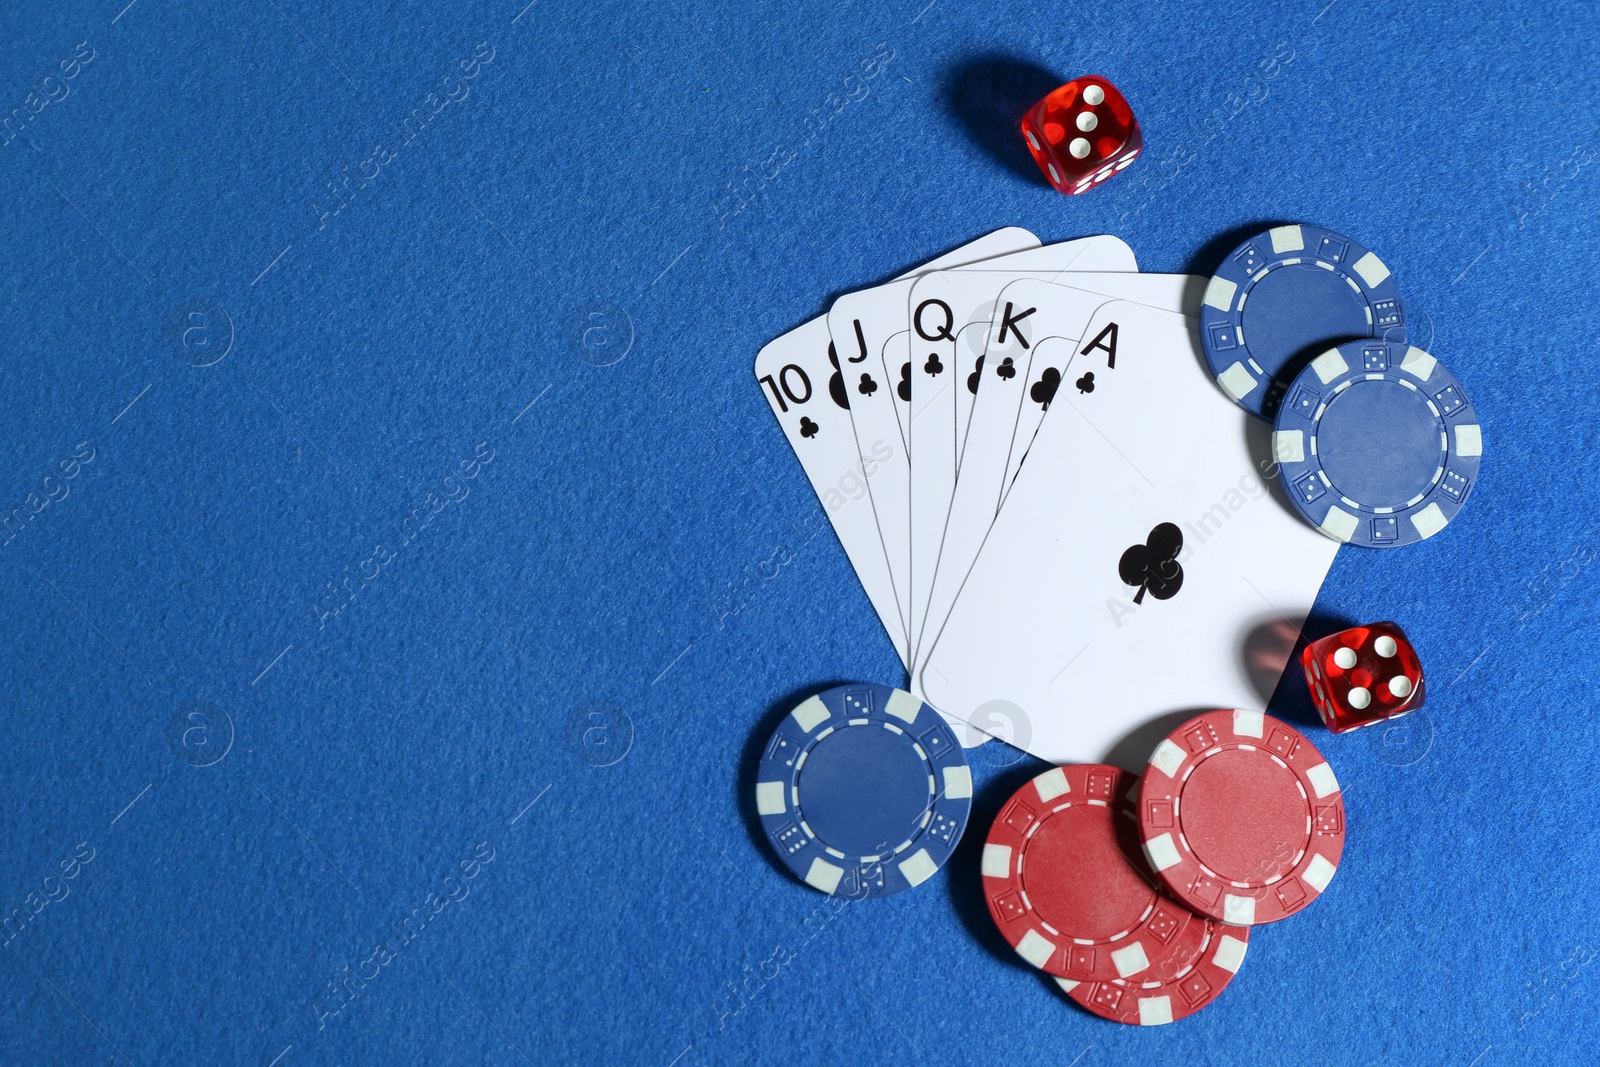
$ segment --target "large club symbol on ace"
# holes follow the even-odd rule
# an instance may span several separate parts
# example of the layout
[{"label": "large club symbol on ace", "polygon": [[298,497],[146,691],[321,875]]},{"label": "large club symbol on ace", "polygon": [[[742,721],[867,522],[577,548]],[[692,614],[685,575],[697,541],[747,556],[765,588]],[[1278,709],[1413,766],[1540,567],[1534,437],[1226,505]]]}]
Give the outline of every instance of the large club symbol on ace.
[{"label": "large club symbol on ace", "polygon": [[1169,522],[1163,522],[1152,528],[1144,544],[1136,544],[1126,549],[1120,559],[1118,567],[1119,576],[1125,584],[1139,587],[1132,601],[1140,605],[1147,591],[1154,599],[1164,601],[1173,597],[1182,588],[1184,573],[1176,558],[1183,548],[1183,535],[1179,527]]}]

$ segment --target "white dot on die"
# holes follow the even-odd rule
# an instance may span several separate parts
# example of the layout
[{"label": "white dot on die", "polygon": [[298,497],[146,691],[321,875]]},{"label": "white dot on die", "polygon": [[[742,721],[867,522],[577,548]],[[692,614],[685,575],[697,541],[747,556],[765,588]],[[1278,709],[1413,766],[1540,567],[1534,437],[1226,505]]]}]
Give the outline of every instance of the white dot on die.
[{"label": "white dot on die", "polygon": [[1388,683],[1388,689],[1396,698],[1406,698],[1412,691],[1412,682],[1402,674],[1391,679]]},{"label": "white dot on die", "polygon": [[1025,131],[1027,139],[1032,147],[1036,150],[1040,150],[1040,146],[1032,131]]},{"label": "white dot on die", "polygon": [[1105,95],[1102,88],[1096,85],[1091,85],[1085,88],[1083,95],[1083,100],[1091,106],[1098,105],[1104,101]]},{"label": "white dot on die", "polygon": [[1085,158],[1090,152],[1090,145],[1087,139],[1080,137],[1072,140],[1069,146],[1069,150],[1072,156],[1079,159]]},{"label": "white dot on die", "polygon": [[1396,640],[1389,636],[1379,636],[1374,643],[1374,651],[1380,656],[1386,658],[1394,656],[1398,649]]},{"label": "white dot on die", "polygon": [[1347,696],[1347,701],[1351,707],[1357,710],[1362,710],[1370,705],[1372,696],[1369,690],[1363,687],[1355,687],[1350,690]]},{"label": "white dot on die", "polygon": [[1136,153],[1134,154],[1129,154],[1116,164],[1116,169],[1120,171],[1130,165],[1136,159]]},{"label": "white dot on die", "polygon": [[1079,113],[1076,119],[1076,124],[1079,130],[1086,132],[1094,131],[1098,124],[1098,117],[1091,111],[1086,110]]},{"label": "white dot on die", "polygon": [[1357,656],[1354,650],[1348,647],[1341,647],[1335,653],[1333,657],[1334,663],[1339,667],[1343,669],[1348,669],[1354,666],[1357,660]]}]

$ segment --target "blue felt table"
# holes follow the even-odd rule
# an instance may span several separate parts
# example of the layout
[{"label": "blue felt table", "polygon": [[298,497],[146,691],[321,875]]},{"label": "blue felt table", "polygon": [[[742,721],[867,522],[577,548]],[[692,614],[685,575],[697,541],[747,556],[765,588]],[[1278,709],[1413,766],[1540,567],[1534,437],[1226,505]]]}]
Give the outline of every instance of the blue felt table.
[{"label": "blue felt table", "polygon": [[[1597,20],[1582,4],[1259,0],[1202,8],[1158,3],[589,3],[511,0],[472,4],[78,0],[0,10],[1,604],[0,1062],[22,1064],[681,1063],[1589,1063],[1600,1040],[1595,662],[1600,145]],[[1352,829],[1337,880],[1306,914],[1256,932],[1242,973],[1213,1008],[1166,1029],[1118,1028],[1071,1006],[997,939],[976,886],[982,826],[1039,763],[998,746],[977,752],[974,829],[946,872],[900,897],[841,907],[785,875],[756,833],[749,788],[761,736],[795,697],[840,680],[900,681],[898,663],[749,371],[758,347],[861,287],[1008,223],[1053,240],[1105,232],[1128,240],[1145,270],[1209,272],[1241,232],[1302,218],[1348,232],[1380,252],[1399,278],[1417,341],[1458,371],[1481,414],[1488,450],[1474,500],[1441,536],[1403,552],[1340,551],[1315,625],[1393,617],[1411,632],[1429,673],[1428,708],[1403,730],[1316,738],[1342,779]],[[1086,70],[1109,76],[1137,108],[1149,150],[1135,166],[1093,194],[1068,200],[1044,188],[1012,135],[1008,112],[1025,97]]]}]

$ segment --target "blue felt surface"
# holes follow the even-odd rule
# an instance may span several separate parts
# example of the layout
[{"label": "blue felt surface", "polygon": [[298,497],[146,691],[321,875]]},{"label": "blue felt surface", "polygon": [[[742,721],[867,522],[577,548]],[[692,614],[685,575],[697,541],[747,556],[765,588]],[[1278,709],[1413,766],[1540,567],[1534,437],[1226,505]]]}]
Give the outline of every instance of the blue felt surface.
[{"label": "blue felt surface", "polygon": [[[1214,1062],[1279,1064],[1592,1062],[1597,1041],[1595,626],[1597,159],[1597,24],[1587,4],[1258,0],[1201,8],[1155,3],[572,3],[320,5],[299,1],[98,0],[0,9],[0,114],[14,117],[1,150],[0,449],[3,715],[0,858],[0,1061],[8,1063],[385,1063]],[[1292,218],[1319,221],[1370,243],[1397,274],[1420,342],[1463,377],[1485,425],[1487,455],[1474,500],[1442,536],[1400,553],[1341,551],[1319,603],[1324,620],[1394,617],[1413,635],[1430,675],[1428,708],[1404,732],[1317,738],[1343,780],[1352,831],[1338,879],[1305,915],[1257,932],[1241,975],[1215,1007],[1172,1027],[1143,1033],[1091,1019],[1010,956],[977,897],[977,832],[936,880],[902,896],[839,908],[785,875],[755,833],[749,778],[775,708],[839,679],[898,680],[897,662],[749,372],[758,346],[825,308],[829,294],[873,282],[1005,223],[1051,240],[1108,231],[1129,240],[1146,270],[1207,272],[1242,232]],[[1068,200],[1041,186],[999,115],[1021,95],[1088,69],[1115,80],[1142,120],[1147,156],[1099,192]],[[1037,765],[998,749],[977,754],[976,828]]]}]

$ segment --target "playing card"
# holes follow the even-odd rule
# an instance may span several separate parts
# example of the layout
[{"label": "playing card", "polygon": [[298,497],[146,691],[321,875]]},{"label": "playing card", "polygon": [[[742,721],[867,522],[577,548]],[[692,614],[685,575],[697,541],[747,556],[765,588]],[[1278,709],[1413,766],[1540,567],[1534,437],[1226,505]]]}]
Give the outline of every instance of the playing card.
[{"label": "playing card", "polygon": [[[1029,403],[1020,405],[1003,479],[1004,491],[1009,490],[1034,439],[1047,406],[1035,400],[1032,395],[1036,389],[1042,397],[1053,393],[1053,382],[1058,381],[1061,368],[1035,357],[1036,373],[1029,387]],[[1208,278],[1197,275],[1176,275],[1168,277],[1183,279],[1181,302],[1176,308],[1168,308],[1164,298],[1150,301],[1133,276],[1118,276],[1113,285],[1093,286],[1109,295],[1179,311],[1188,318],[1198,316]]]},{"label": "playing card", "polygon": [[1258,657],[1260,635],[1300,627],[1338,546],[1301,521],[1271,490],[1265,432],[1215,393],[1195,348],[1196,331],[1129,302],[1114,302],[1097,309],[1074,350],[1048,414],[922,671],[922,687],[935,706],[978,727],[1009,719],[1013,743],[1053,763],[1115,761],[1134,767],[1148,755],[1147,737],[1200,707],[1260,707],[1281,672],[1287,649],[1265,669]]},{"label": "playing card", "polygon": [[[910,478],[905,423],[910,420],[896,409],[910,398],[909,356],[905,355],[906,297],[915,279],[909,278],[839,297],[829,311],[828,322],[833,342],[831,352],[838,365],[834,378],[846,393],[852,429],[862,462],[873,465],[873,474],[865,482],[902,620],[900,632],[905,634],[910,553]],[[1117,238],[1101,236],[1027,250],[971,265],[984,268],[1049,269],[1052,273],[1080,263],[1094,270],[1137,269],[1128,246]],[[909,651],[904,642],[897,646],[909,664]],[[889,452],[897,456],[893,463],[880,459]],[[902,354],[886,361],[885,352]]]},{"label": "playing card", "polygon": [[986,332],[983,361],[972,373],[983,381],[974,391],[973,413],[965,429],[960,465],[926,608],[912,676],[915,680],[999,508],[1010,449],[1022,405],[1042,413],[1055,394],[1065,364],[1095,310],[1108,301],[1107,293],[1136,300],[1181,324],[1185,310],[1196,310],[1206,279],[1189,275],[1072,273],[1060,277],[1071,285],[1042,286],[1037,278],[1015,283],[999,295],[997,313]]},{"label": "playing card", "polygon": [[979,265],[981,270],[928,272],[914,282],[909,292],[908,379],[912,382],[908,438],[911,457],[909,534],[910,542],[909,593],[900,598],[908,608],[908,629],[915,658],[938,562],[938,555],[961,459],[967,417],[981,377],[984,341],[990,321],[1006,314],[995,302],[1006,285],[1020,278],[1057,278],[1066,270],[1137,271],[1131,251],[1122,244],[1120,257],[1080,254],[1067,261],[1049,255],[1056,245]]},{"label": "playing card", "polygon": [[[770,342],[757,354],[755,376],[822,505],[869,599],[904,661],[908,662],[905,631],[867,490],[868,480],[891,459],[904,464],[904,450],[898,437],[884,439],[863,456],[858,449],[842,387],[835,392],[827,318],[820,316]],[[1005,228],[981,238],[919,268],[923,271],[971,262],[1039,245],[1036,237],[1021,228]]]}]

